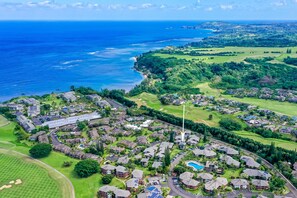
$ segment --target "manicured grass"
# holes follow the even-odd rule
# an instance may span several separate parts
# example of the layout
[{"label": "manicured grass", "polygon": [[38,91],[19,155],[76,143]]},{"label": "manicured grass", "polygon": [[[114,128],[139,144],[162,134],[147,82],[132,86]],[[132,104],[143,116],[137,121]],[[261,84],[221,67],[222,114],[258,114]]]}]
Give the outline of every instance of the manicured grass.
[{"label": "manicured grass", "polygon": [[9,122],[6,118],[1,115],[0,116],[0,127],[4,126],[8,124],[9,124]]},{"label": "manicured grass", "polygon": [[0,159],[1,163],[0,170],[0,187],[9,184],[10,181],[20,179],[23,183],[19,185],[12,185],[12,188],[0,191],[0,197],[10,198],[21,197],[32,197],[55,198],[64,197],[60,188],[60,185],[52,177],[47,170],[39,166],[31,160],[29,158],[16,155],[8,151],[7,152],[0,150]]},{"label": "manicured grass", "polygon": [[[219,121],[224,117],[232,117],[233,119],[237,119],[235,115],[223,115],[219,113],[214,111],[209,111],[202,108],[204,107],[196,107],[192,104],[189,101],[186,105],[186,119],[189,119],[199,123],[203,123],[210,126],[219,126]],[[182,106],[166,105],[161,104],[156,95],[151,94],[147,93],[143,93],[139,95],[131,98],[134,101],[140,106],[140,105],[144,105],[157,110],[162,111],[166,113],[172,114],[178,117],[182,117]],[[210,120],[209,119],[209,115],[212,114],[214,119]]]},{"label": "manicured grass", "polygon": [[224,177],[230,182],[232,179],[230,178],[239,178],[241,173],[243,169],[244,168],[233,169],[229,168],[229,169],[224,170],[224,174],[221,176]]},{"label": "manicured grass", "polygon": [[[222,48],[211,48],[212,51],[204,51],[200,53],[208,54],[209,55],[202,56],[180,55],[174,55],[157,53],[153,55],[158,56],[163,58],[167,58],[174,57],[180,59],[192,60],[197,61],[201,61],[207,63],[214,63],[237,62],[242,62],[247,58],[254,58],[271,57],[275,58],[276,63],[283,63],[283,59],[288,56],[295,57],[296,53],[288,54],[286,52],[288,48],[284,48],[262,47],[224,47]],[[219,53],[221,52],[234,52],[238,53],[234,56],[214,56],[211,54]],[[199,48],[188,48],[185,50],[192,51],[196,51],[201,49]],[[297,49],[296,47],[292,47],[294,48],[290,48],[294,53]],[[278,51],[282,53],[270,53],[273,51]],[[263,53],[265,52],[270,52],[268,53]]]},{"label": "manicured grass", "polygon": [[220,90],[211,88],[208,83],[202,83],[196,86],[200,88],[201,92],[206,93],[204,94],[213,96],[217,97],[220,97],[233,100],[258,106],[261,108],[266,109],[273,111],[277,113],[284,114],[290,116],[296,116],[297,114],[297,104],[293,103],[285,102],[281,102],[273,100],[268,100],[253,98],[239,98],[233,97],[230,95],[223,95]]},{"label": "manicured grass", "polygon": [[[101,182],[102,174],[94,174],[93,176],[86,178],[79,178],[73,170],[75,165],[79,160],[68,157],[61,153],[56,152],[52,152],[48,157],[40,159],[43,162],[47,164],[60,172],[68,178],[74,186],[75,192],[77,198],[91,197],[89,198],[96,197],[97,190],[103,185]],[[29,151],[30,147],[22,143],[17,143],[15,135],[13,134],[13,130],[16,123],[11,123],[4,127],[0,127],[0,148],[11,149],[29,156]],[[70,192],[66,192],[69,188],[68,186],[64,186],[66,182],[61,178],[57,178],[63,182],[58,186],[63,186],[62,190],[66,190],[63,194],[67,195]],[[62,166],[64,161],[72,161],[73,163],[71,167],[66,168]],[[123,183],[114,179],[113,184],[121,188],[123,187]],[[1,180],[1,173],[0,175],[0,182]],[[1,194],[0,192],[0,197],[2,197]]]},{"label": "manicured grass", "polygon": [[263,144],[269,145],[273,142],[275,143],[276,147],[278,147],[291,150],[296,150],[297,148],[297,143],[292,141],[288,141],[279,139],[271,138],[264,138],[261,136],[257,134],[251,132],[243,131],[237,131],[233,133],[235,133],[240,136],[243,137],[247,138],[252,139],[255,141],[259,142]]}]

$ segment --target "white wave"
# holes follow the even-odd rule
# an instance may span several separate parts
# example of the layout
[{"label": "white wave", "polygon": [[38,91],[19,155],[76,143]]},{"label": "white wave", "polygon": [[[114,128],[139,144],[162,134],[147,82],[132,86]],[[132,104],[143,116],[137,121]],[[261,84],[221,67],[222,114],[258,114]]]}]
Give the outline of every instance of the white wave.
[{"label": "white wave", "polygon": [[106,48],[103,50],[96,51],[94,52],[90,52],[87,54],[92,55],[93,55],[100,58],[114,58],[122,55],[126,55],[131,54],[134,50],[135,52],[136,48],[113,48],[109,47],[111,48]]},{"label": "white wave", "polygon": [[137,60],[137,58],[136,57],[132,57],[128,60],[130,60],[134,62],[138,61]]},{"label": "white wave", "polygon": [[60,63],[63,65],[67,65],[80,62],[83,62],[83,60],[70,60],[72,61],[67,61]]}]

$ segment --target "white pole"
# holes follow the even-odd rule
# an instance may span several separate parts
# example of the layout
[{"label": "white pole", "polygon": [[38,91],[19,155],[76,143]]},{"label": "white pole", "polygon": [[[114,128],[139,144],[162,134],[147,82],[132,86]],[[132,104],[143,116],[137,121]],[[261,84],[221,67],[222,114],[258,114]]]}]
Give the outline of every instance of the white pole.
[{"label": "white pole", "polygon": [[184,138],[185,134],[184,129],[184,125],[185,111],[185,104],[183,107],[183,116],[182,129],[182,133],[181,134],[182,138],[182,142],[184,142]]}]

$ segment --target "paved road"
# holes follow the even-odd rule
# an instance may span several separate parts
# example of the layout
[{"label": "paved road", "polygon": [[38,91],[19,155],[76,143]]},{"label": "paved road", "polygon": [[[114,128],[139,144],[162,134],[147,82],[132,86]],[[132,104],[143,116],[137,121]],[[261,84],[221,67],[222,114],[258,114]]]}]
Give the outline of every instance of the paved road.
[{"label": "paved road", "polygon": [[[241,148],[241,150],[250,155],[256,158],[260,158],[265,165],[275,172],[276,175],[280,177],[284,180],[286,181],[286,185],[290,191],[286,196],[294,198],[296,197],[297,198],[297,190],[291,182],[281,173],[270,163],[266,160],[262,158],[251,152]],[[189,193],[177,187],[173,184],[172,177],[169,177],[168,182],[168,184],[173,192],[172,193],[183,197],[190,198],[194,198],[198,197],[198,196],[192,195],[194,196],[190,196]],[[249,191],[235,191],[226,195],[228,196],[226,197],[235,197],[239,195],[241,193],[247,196],[248,197],[250,197],[255,194]],[[184,157],[180,156],[173,162],[170,168],[172,172],[172,168],[179,163],[179,161]],[[212,141],[215,142],[233,147],[233,145],[227,143],[222,141],[211,138]],[[177,127],[181,128],[181,127],[173,125],[169,123],[159,120],[161,122]],[[200,196],[199,197],[203,197],[204,196]]]}]

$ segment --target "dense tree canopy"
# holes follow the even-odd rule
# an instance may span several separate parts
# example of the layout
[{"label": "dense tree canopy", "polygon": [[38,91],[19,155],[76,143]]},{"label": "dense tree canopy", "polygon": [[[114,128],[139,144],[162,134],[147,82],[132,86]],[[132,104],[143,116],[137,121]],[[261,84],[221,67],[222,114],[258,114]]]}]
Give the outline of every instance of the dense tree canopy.
[{"label": "dense tree canopy", "polygon": [[52,150],[52,146],[50,144],[40,143],[41,144],[37,144],[32,147],[29,151],[30,155],[35,158],[39,158],[46,157],[49,155]]},{"label": "dense tree canopy", "polygon": [[99,170],[99,163],[97,161],[90,159],[86,159],[81,161],[76,164],[74,170],[78,176],[83,178],[88,177],[98,172]]}]

